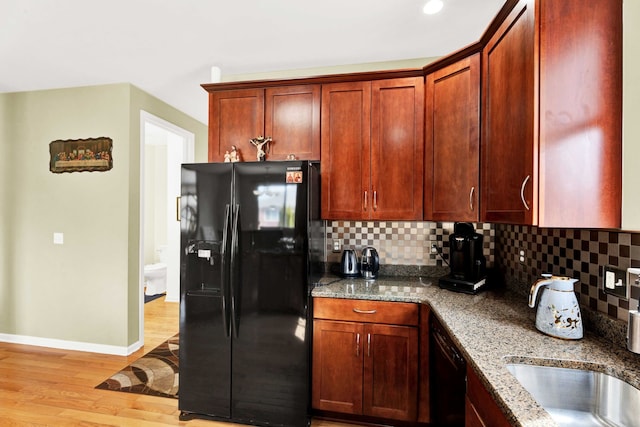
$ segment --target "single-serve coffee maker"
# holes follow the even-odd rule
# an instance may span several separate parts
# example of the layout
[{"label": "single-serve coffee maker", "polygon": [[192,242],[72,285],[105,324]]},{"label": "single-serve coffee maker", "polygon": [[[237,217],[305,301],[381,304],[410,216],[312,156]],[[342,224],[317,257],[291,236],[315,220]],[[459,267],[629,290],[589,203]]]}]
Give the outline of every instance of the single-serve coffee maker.
[{"label": "single-serve coffee maker", "polygon": [[371,280],[375,279],[378,275],[379,267],[379,257],[378,253],[375,248],[369,246],[362,249],[361,267],[360,269],[363,277],[367,280]]},{"label": "single-serve coffee maker", "polygon": [[473,224],[456,222],[454,225],[454,231],[449,237],[449,265],[451,270],[449,275],[439,279],[439,287],[461,292],[474,294],[478,292],[481,287],[485,285],[486,277],[486,260],[483,254],[483,235],[475,232]]}]

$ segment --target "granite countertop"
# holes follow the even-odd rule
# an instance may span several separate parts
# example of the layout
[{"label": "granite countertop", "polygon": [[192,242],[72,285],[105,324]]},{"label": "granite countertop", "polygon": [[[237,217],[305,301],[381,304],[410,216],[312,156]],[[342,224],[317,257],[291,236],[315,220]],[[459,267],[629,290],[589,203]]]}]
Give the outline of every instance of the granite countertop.
[{"label": "granite countertop", "polygon": [[423,303],[428,303],[435,315],[439,317],[464,355],[469,365],[474,369],[485,386],[514,426],[531,427],[547,427],[556,425],[549,415],[507,370],[506,364],[512,362],[573,368],[583,368],[607,373],[640,388],[640,357],[585,330],[585,337],[580,340],[564,340],[545,335],[535,328],[535,310],[528,307],[526,298],[513,293],[487,290],[473,296],[441,289],[437,285],[437,279],[421,278],[380,278],[370,283],[362,279],[343,279],[325,277],[313,288],[312,297],[344,298]]}]

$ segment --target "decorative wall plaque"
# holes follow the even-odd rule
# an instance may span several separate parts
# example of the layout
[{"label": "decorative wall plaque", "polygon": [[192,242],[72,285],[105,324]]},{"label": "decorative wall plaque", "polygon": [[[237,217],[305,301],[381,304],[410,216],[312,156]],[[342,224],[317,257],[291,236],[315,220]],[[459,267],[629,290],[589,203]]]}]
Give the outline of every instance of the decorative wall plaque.
[{"label": "decorative wall plaque", "polygon": [[50,158],[50,171],[54,173],[92,171],[107,171],[113,168],[112,145],[112,138],[101,137],[99,138],[94,138],[71,140],[58,140],[54,141],[49,144]]}]

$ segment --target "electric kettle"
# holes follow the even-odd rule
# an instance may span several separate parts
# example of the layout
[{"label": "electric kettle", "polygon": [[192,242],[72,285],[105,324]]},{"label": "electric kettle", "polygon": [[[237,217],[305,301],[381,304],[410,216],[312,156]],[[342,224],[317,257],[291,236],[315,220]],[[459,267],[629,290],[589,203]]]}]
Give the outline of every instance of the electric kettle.
[{"label": "electric kettle", "polygon": [[362,251],[361,266],[361,270],[362,276],[366,279],[374,279],[377,277],[379,269],[379,256],[375,248],[371,247],[365,247]]},{"label": "electric kettle", "polygon": [[543,279],[539,279],[532,285],[529,297],[529,307],[534,308],[538,291],[543,287],[536,315],[536,328],[542,332],[551,336],[566,339],[581,339],[583,335],[583,328],[580,309],[573,286],[578,280],[569,277],[553,276],[549,274],[543,274]]},{"label": "electric kettle", "polygon": [[358,260],[355,251],[351,249],[345,249],[342,254],[339,274],[343,277],[355,277],[359,276]]}]

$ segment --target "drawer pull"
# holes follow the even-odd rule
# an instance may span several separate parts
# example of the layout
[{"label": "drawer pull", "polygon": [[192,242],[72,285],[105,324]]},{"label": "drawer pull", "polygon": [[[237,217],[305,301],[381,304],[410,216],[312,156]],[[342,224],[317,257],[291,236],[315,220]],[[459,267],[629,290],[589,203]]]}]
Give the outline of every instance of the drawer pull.
[{"label": "drawer pull", "polygon": [[376,310],[362,310],[355,308],[353,308],[353,310],[355,313],[364,314],[374,314],[378,311]]}]

